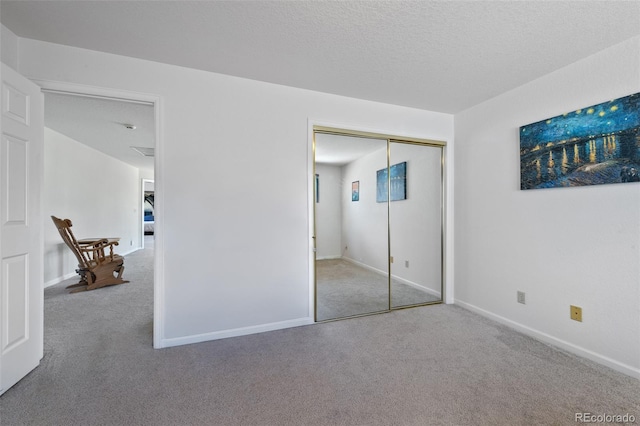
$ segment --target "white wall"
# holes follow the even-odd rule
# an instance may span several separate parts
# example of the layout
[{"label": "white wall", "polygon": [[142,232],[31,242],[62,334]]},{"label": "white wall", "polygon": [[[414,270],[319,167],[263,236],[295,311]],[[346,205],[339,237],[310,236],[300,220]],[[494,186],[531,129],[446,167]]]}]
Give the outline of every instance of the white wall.
[{"label": "white wall", "polygon": [[63,242],[50,217],[69,218],[73,223],[73,231],[76,238],[103,237],[121,237],[120,244],[115,251],[120,254],[126,254],[138,248],[140,219],[140,186],[137,169],[50,129],[45,128],[44,139],[44,177],[43,200],[44,232],[44,278],[45,286],[52,285],[75,274],[78,263],[72,252]]},{"label": "white wall", "polygon": [[[640,378],[640,186],[636,184],[617,184],[559,189],[519,190],[519,126],[640,91],[640,37],[636,37],[470,109],[455,116],[456,148],[455,170],[456,242],[456,302],[511,324],[538,337]],[[570,304],[583,307],[583,323],[569,320]],[[526,305],[516,303],[517,290],[526,292]]]},{"label": "white wall", "polygon": [[[343,167],[343,180],[346,184],[343,188],[342,196],[343,204],[342,220],[343,238],[342,244],[344,257],[350,259],[379,271],[386,273],[388,266],[388,212],[387,203],[376,203],[376,171],[387,167],[387,156],[386,141],[374,141],[380,144],[381,148]],[[358,202],[351,202],[351,184],[354,180],[360,182],[360,193]]]},{"label": "white wall", "polygon": [[156,234],[156,246],[164,248],[164,257],[158,262],[164,286],[158,299],[159,331],[156,336],[158,346],[173,345],[308,323],[313,319],[309,301],[311,297],[309,199],[311,170],[309,120],[402,135],[449,141],[453,140],[453,119],[451,115],[376,103],[298,89],[20,38],[20,71],[29,78],[61,81],[159,95],[162,105],[161,136],[156,173],[157,215],[165,227]]},{"label": "white wall", "polygon": [[154,180],[154,172],[146,169],[139,169],[140,174],[140,178],[143,179],[150,180]]},{"label": "white wall", "polygon": [[18,68],[18,37],[11,31],[3,25],[0,24],[0,57],[2,62],[16,71]]},{"label": "white wall", "polygon": [[[390,229],[391,256],[395,259],[391,266],[392,276],[408,284],[422,287],[437,295],[441,294],[442,245],[441,208],[441,149],[410,144],[392,143],[390,150],[390,165],[407,161],[407,200],[392,201],[390,205],[376,202],[377,171],[387,167],[386,141],[381,141],[382,148],[343,167],[343,182],[342,201],[343,209],[342,234],[343,238],[342,247],[348,247],[343,253],[346,258],[386,274],[388,269],[389,240],[387,235]],[[351,185],[353,181],[360,181],[360,201],[351,202]]]},{"label": "white wall", "polygon": [[341,167],[322,164],[316,164],[316,172],[319,176],[319,182],[320,192],[319,202],[315,204],[316,212],[316,245],[317,251],[316,255],[317,259],[333,259],[341,257],[341,241],[342,237],[341,216],[342,207],[341,192],[344,183],[342,179]]}]

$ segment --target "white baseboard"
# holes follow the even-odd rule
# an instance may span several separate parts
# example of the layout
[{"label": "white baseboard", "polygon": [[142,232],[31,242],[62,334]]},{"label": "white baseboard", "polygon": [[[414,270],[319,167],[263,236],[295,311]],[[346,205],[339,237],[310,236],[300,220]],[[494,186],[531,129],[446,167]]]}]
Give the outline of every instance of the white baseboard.
[{"label": "white baseboard", "polygon": [[57,284],[73,277],[79,275],[75,272],[71,273],[69,273],[57,278],[55,278],[49,281],[44,283],[44,288],[47,288]]},{"label": "white baseboard", "polygon": [[129,251],[118,252],[119,255],[124,256],[128,255],[142,249],[141,247],[137,247],[127,250]]},{"label": "white baseboard", "polygon": [[340,255],[334,255],[330,256],[316,257],[316,260],[331,260],[340,259],[343,257]]},{"label": "white baseboard", "polygon": [[392,275],[392,279],[425,292],[430,294],[436,297],[441,298],[441,292],[432,289],[419,284],[394,275]]},{"label": "white baseboard", "polygon": [[543,342],[560,348],[574,354],[598,363],[635,378],[640,379],[640,369],[617,361],[608,357],[586,349],[527,326],[490,312],[476,306],[459,300],[455,300],[454,304],[473,312],[496,321]]},{"label": "white baseboard", "polygon": [[[441,292],[434,290],[414,282],[407,280],[396,275],[392,275],[392,279],[407,285],[418,289],[428,293],[439,298],[441,297]],[[387,275],[386,271],[381,270],[347,257],[342,257],[342,259],[351,263],[378,274],[385,276]]]},{"label": "white baseboard", "polygon": [[344,260],[353,264],[381,275],[385,275],[386,277],[386,272],[371,266],[355,260],[351,258],[347,257],[342,257],[342,260]]},{"label": "white baseboard", "polygon": [[314,324],[314,320],[310,317],[302,318],[273,323],[263,324],[252,326],[201,334],[167,339],[160,339],[158,348],[164,348],[183,345],[203,342],[247,335],[306,325]]}]

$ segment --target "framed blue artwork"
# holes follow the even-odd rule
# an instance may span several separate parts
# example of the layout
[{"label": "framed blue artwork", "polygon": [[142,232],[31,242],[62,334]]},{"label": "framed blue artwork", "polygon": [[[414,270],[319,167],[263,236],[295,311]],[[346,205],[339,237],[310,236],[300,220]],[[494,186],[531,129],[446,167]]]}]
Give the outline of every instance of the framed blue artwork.
[{"label": "framed blue artwork", "polygon": [[359,201],[359,181],[355,181],[353,182],[352,183],[352,201]]},{"label": "framed blue artwork", "polygon": [[522,190],[543,188],[566,187],[606,184],[640,182],[640,93],[630,95],[576,110],[558,116],[520,127],[520,186]]},{"label": "framed blue artwork", "polygon": [[380,203],[385,202],[389,199],[393,201],[403,200],[406,199],[406,178],[407,162],[403,162],[393,165],[389,169],[390,177],[388,178],[386,168],[377,171],[377,181],[376,202]]}]

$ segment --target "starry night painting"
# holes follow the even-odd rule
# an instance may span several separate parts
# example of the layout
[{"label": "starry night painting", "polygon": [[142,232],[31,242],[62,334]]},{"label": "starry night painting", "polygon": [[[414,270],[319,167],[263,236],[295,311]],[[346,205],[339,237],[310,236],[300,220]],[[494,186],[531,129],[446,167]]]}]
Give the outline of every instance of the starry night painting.
[{"label": "starry night painting", "polygon": [[520,135],[521,189],[564,187],[619,183],[640,182],[640,92],[632,95],[580,109],[555,117],[520,127]]}]

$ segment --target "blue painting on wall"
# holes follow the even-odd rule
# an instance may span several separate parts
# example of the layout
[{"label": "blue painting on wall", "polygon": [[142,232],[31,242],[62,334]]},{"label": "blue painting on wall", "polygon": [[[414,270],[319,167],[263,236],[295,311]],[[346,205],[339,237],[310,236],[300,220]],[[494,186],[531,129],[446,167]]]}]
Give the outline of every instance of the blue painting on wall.
[{"label": "blue painting on wall", "polygon": [[[376,202],[380,203],[387,202],[388,196],[391,201],[406,200],[406,178],[407,162],[402,162],[394,165],[389,168],[390,178],[389,180],[387,176],[387,169],[382,169],[377,171],[377,185]],[[390,182],[391,188],[388,192],[388,186]]]},{"label": "blue painting on wall", "polygon": [[640,182],[640,93],[631,95],[583,108],[521,127],[520,132],[520,149],[521,189],[563,187],[636,182]]}]

